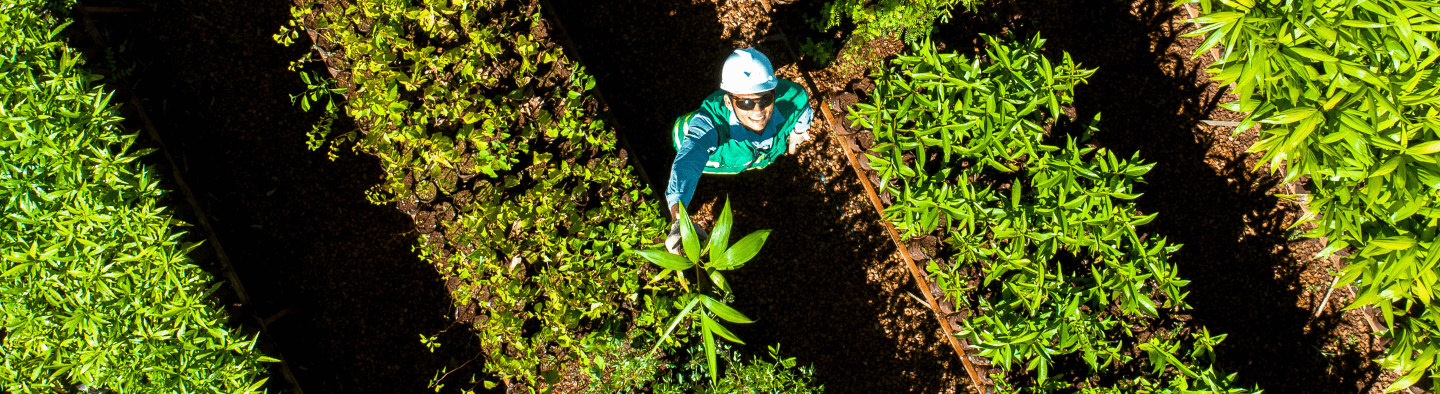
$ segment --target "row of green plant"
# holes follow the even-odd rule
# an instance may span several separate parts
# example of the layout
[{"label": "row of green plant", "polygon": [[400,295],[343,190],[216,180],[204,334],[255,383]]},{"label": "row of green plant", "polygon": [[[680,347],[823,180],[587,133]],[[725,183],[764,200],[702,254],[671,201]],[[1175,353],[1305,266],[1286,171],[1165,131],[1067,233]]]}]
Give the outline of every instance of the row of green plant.
[{"label": "row of green plant", "polygon": [[[1070,388],[1157,392],[1245,393],[1253,391],[1237,387],[1233,377],[1214,370],[1213,346],[1224,339],[1200,328],[1170,327],[1161,319],[1186,308],[1183,287],[1187,284],[1168,257],[1180,247],[1136,230],[1156,217],[1136,211],[1133,188],[1153,166],[1135,156],[1125,159],[1108,150],[1084,145],[1100,116],[1080,126],[1063,113],[1073,99],[1073,88],[1094,73],[1075,64],[1066,53],[1057,63],[1041,55],[1044,40],[1036,36],[1026,40],[985,36],[986,56],[972,59],[956,53],[938,53],[928,38],[873,75],[877,83],[868,103],[856,103],[849,115],[857,126],[870,130],[876,141],[865,157],[880,177],[879,188],[895,198],[882,214],[908,237],[943,236],[942,261],[932,259],[926,270],[951,301],[973,312],[958,335],[966,336],[1000,370],[1032,370],[1034,383],[998,382],[997,387],[1044,392]],[[1153,368],[1143,376],[1122,377],[1114,387],[1092,387],[1094,377],[1123,370],[1142,351]],[[1088,376],[1077,366],[1057,371],[1055,358],[1076,353],[1089,369]],[[1083,130],[1079,137],[1050,132],[1071,127]],[[966,272],[983,272],[983,279],[976,285]]]},{"label": "row of green plant", "polygon": [[[301,107],[326,113],[311,135],[311,149],[350,147],[379,158],[388,180],[372,193],[375,203],[409,202],[440,217],[436,231],[423,235],[422,256],[435,263],[444,276],[462,281],[453,295],[457,304],[478,303],[479,321],[474,328],[483,345],[486,371],[536,392],[548,392],[566,371],[588,368],[606,379],[592,379],[592,389],[605,391],[614,365],[658,366],[622,383],[624,390],[659,387],[653,378],[679,348],[703,339],[711,383],[722,382],[714,337],[740,341],[716,321],[750,322],[728,306],[729,288],[720,271],[737,268],[757,253],[765,233],[728,245],[728,224],[718,226],[706,248],[712,259],[700,264],[693,232],[687,233],[687,257],[649,249],[668,227],[648,187],[638,180],[617,145],[616,133],[599,115],[593,77],[555,46],[537,0],[506,0],[481,2],[360,0],[340,6],[314,3],[292,9],[293,21],[274,38],[288,45],[309,25],[334,45],[322,49],[349,79],[332,82],[300,69],[307,90],[294,98]],[[341,110],[358,124],[359,130],[331,130]],[[617,342],[645,353],[611,352]],[[706,276],[686,279],[691,267]]]},{"label": "row of green plant", "polygon": [[1440,378],[1440,310],[1436,288],[1440,247],[1436,234],[1440,218],[1440,98],[1440,75],[1436,75],[1436,60],[1440,58],[1440,2],[1403,0],[1257,1],[1249,0],[1197,1],[1203,16],[1193,20],[1203,26],[1189,35],[1206,37],[1194,56],[1201,56],[1216,47],[1219,55],[1210,66],[1213,81],[1233,86],[1238,99],[1221,106],[1245,115],[1236,133],[1259,125],[1261,137],[1249,150],[1263,153],[1261,164],[1268,164],[1271,171],[1284,171],[1286,181],[1307,180],[1314,185],[1306,201],[1309,215],[1294,226],[1314,225],[1305,235],[1329,241],[1319,257],[1348,251],[1337,286],[1356,285],[1359,294],[1345,310],[1369,305],[1382,311],[1386,328],[1381,335],[1393,340],[1379,364],[1402,375],[1386,391],[1402,390],[1424,377]]},{"label": "row of green plant", "polygon": [[197,244],[182,242],[187,236],[169,210],[159,204],[165,193],[155,172],[137,161],[152,150],[133,148],[137,134],[125,132],[99,76],[84,71],[84,59],[60,37],[73,1],[15,0],[0,3],[0,65],[0,188],[4,229],[0,233],[0,379],[0,391],[12,393],[92,392],[258,392],[266,381],[263,362],[275,361],[253,349],[257,339],[238,334],[214,295],[224,284],[194,264],[187,255]]},{"label": "row of green plant", "polygon": [[[292,27],[276,36],[282,43],[299,37],[301,24],[310,23],[335,45],[332,54],[350,75],[340,108],[359,125],[359,130],[336,130],[333,135],[312,135],[335,149],[346,144],[380,159],[388,180],[372,193],[377,204],[406,199],[439,211],[448,204],[454,217],[440,222],[435,233],[424,234],[422,254],[447,276],[463,280],[454,297],[457,304],[479,303],[480,321],[474,328],[485,349],[487,371],[535,390],[558,381],[559,373],[580,359],[580,343],[623,326],[621,311],[640,307],[641,266],[621,254],[658,236],[665,223],[654,204],[641,203],[649,193],[618,154],[614,132],[594,112],[593,79],[545,39],[538,1],[500,1],[478,2],[361,0],[341,6],[312,4],[294,8]],[[305,101],[327,101],[333,85],[313,79]],[[524,327],[531,320],[540,322],[538,330]]]}]

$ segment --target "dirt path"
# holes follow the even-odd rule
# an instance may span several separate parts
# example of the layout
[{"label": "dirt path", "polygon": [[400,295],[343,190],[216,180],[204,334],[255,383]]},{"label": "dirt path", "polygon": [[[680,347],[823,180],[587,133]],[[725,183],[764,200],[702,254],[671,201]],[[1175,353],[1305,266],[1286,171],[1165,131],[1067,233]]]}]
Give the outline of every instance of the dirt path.
[{"label": "dirt path", "polygon": [[[334,162],[305,148],[305,134],[316,119],[290,103],[288,96],[305,88],[286,64],[310,51],[306,44],[282,48],[270,38],[288,18],[289,0],[221,1],[89,1],[85,5],[140,7],[148,12],[121,14],[95,14],[96,26],[126,51],[116,53],[122,64],[138,60],[129,80],[136,82],[136,90],[199,198],[254,302],[243,310],[263,319],[286,309],[291,311],[270,323],[272,336],[261,341],[281,348],[306,393],[351,392],[421,392],[438,370],[470,360],[474,335],[460,328],[442,336],[442,347],[432,355],[420,343],[418,334],[434,335],[449,326],[454,309],[437,273],[411,250],[416,241],[411,220],[391,206],[370,205],[363,192],[381,179],[377,160],[343,151]],[[276,372],[271,382],[284,382]]]}]

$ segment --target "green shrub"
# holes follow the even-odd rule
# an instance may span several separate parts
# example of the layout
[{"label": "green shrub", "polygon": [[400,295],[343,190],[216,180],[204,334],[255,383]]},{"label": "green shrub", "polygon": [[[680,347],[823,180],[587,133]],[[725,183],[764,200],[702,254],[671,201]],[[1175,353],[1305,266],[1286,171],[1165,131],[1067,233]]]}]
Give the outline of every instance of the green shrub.
[{"label": "green shrub", "polygon": [[[539,1],[507,0],[482,2],[359,0],[341,6],[310,4],[291,10],[295,20],[275,38],[284,43],[299,37],[297,27],[308,20],[335,45],[332,54],[350,78],[335,85],[345,88],[343,110],[360,128],[348,131],[317,127],[313,140],[328,139],[331,148],[353,141],[355,149],[379,158],[388,180],[373,193],[376,202],[396,201],[436,212],[436,228],[422,239],[421,256],[436,264],[441,273],[462,282],[453,296],[458,304],[477,302],[482,316],[475,327],[486,354],[486,370],[538,390],[581,359],[587,345],[604,336],[625,335],[631,313],[644,329],[657,320],[642,293],[643,262],[622,254],[663,235],[666,222],[618,148],[615,131],[604,123],[593,95],[594,79],[555,46],[542,19]],[[330,85],[308,81],[317,103]]]},{"label": "green shrub", "polygon": [[197,245],[184,244],[179,222],[157,204],[163,195],[156,175],[135,161],[150,151],[130,149],[137,135],[123,132],[97,76],[79,69],[80,56],[56,37],[65,24],[55,16],[66,13],[70,4],[51,9],[44,0],[17,0],[0,4],[0,83],[0,175],[5,230],[0,235],[0,316],[4,316],[0,347],[0,390],[14,393],[74,392],[82,386],[116,392],[255,392],[265,381],[261,362],[272,361],[252,349],[256,340],[234,334],[213,294],[223,284],[190,262],[186,254]]},{"label": "green shrub", "polygon": [[[1079,68],[1066,53],[1057,65],[1039,54],[1044,41],[1037,36],[1023,43],[987,36],[986,58],[968,59],[961,54],[939,54],[927,39],[875,75],[877,84],[870,103],[855,104],[849,118],[875,135],[875,143],[865,157],[880,176],[880,188],[896,198],[883,214],[910,238],[943,231],[947,264],[932,259],[927,269],[948,298],[974,311],[961,332],[1003,371],[1022,367],[1035,372],[1035,391],[1046,392],[1069,386],[1049,378],[1054,357],[1077,352],[1095,375],[1132,361],[1125,351],[1136,328],[1152,328],[1161,311],[1184,309],[1185,284],[1167,257],[1180,247],[1157,237],[1146,237],[1135,230],[1155,218],[1135,211],[1133,187],[1151,167],[1136,156],[1123,160],[1110,151],[1081,145],[1089,137],[1065,137],[1063,147],[1046,144],[1048,129],[1071,122],[1061,108],[1073,101],[1073,89],[1094,72]],[[1211,368],[1210,346],[1224,338],[1197,334],[1189,362],[1170,356],[1181,343],[1174,333],[1138,345],[1157,367],[1149,379],[1170,384],[1162,387],[1140,376],[1126,385],[1174,393],[1192,386],[1218,392],[1250,392],[1229,387],[1234,377],[1222,377]],[[976,268],[985,275],[979,289],[970,286],[966,272]],[[1095,131],[1099,115],[1087,127]]]},{"label": "green shrub", "polygon": [[794,358],[780,358],[778,345],[769,347],[769,360],[756,357],[746,360],[738,351],[722,343],[715,348],[716,357],[723,369],[723,377],[712,383],[703,345],[692,342],[680,349],[683,357],[675,363],[660,360],[642,349],[633,348],[626,340],[617,338],[602,338],[588,348],[596,352],[587,370],[590,384],[586,389],[586,393],[609,394],[633,394],[644,393],[667,394],[697,393],[714,394],[744,393],[765,394],[817,394],[823,392],[824,386],[815,384],[812,367],[800,367]]},{"label": "green shrub", "polygon": [[1237,132],[1262,124],[1260,141],[1249,149],[1264,152],[1261,162],[1270,164],[1271,172],[1284,169],[1286,182],[1307,178],[1315,187],[1306,204],[1311,215],[1294,225],[1317,224],[1306,235],[1329,240],[1320,258],[1344,250],[1351,251],[1337,287],[1356,283],[1360,294],[1346,310],[1371,304],[1383,312],[1386,328],[1383,335],[1393,340],[1380,364],[1403,375],[1386,390],[1393,391],[1410,386],[1425,376],[1440,377],[1440,344],[1435,333],[1440,324],[1440,304],[1436,304],[1436,278],[1440,276],[1440,244],[1435,237],[1440,223],[1440,155],[1440,75],[1436,74],[1435,60],[1440,59],[1440,3],[1404,0],[1380,2],[1353,0],[1291,2],[1238,0],[1219,2],[1200,0],[1203,16],[1194,20],[1204,26],[1190,34],[1207,36],[1195,56],[1217,46],[1222,56],[1209,68],[1219,84],[1233,83],[1239,99],[1221,106],[1246,115]]},{"label": "green shrub", "polygon": [[952,8],[956,5],[971,6],[976,0],[834,0],[824,4],[819,16],[809,20],[812,27],[819,31],[826,31],[842,25],[847,20],[855,25],[854,35],[865,41],[898,34],[909,44],[914,44],[919,38],[928,34],[936,20],[943,22],[948,20]]},{"label": "green shrub", "polygon": [[702,351],[698,346],[687,347],[691,357],[688,362],[672,366],[670,370],[654,383],[651,392],[658,394],[730,394],[734,393],[761,394],[818,394],[824,392],[824,385],[815,385],[812,367],[799,366],[794,358],[780,358],[778,346],[768,347],[768,361],[758,356],[746,360],[739,352],[722,344],[717,351],[724,366],[724,377],[716,381],[707,383],[705,367],[695,353]]}]

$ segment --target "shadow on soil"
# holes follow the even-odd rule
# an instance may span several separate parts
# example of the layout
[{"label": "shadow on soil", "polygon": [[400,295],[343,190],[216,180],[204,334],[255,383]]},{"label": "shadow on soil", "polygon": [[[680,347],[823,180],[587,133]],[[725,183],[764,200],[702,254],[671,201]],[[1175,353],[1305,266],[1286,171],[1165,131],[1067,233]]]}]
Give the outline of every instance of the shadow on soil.
[{"label": "shadow on soil", "polygon": [[[1302,295],[1300,274],[1310,262],[1289,259],[1290,249],[1301,244],[1287,241],[1286,214],[1293,210],[1266,192],[1282,181],[1264,171],[1252,172],[1243,159],[1231,162],[1218,172],[1205,162],[1222,137],[1200,132],[1195,126],[1215,112],[1219,99],[1206,100],[1205,87],[1193,83],[1204,70],[1186,66],[1166,50],[1181,46],[1177,31],[1185,30],[1173,18],[1184,9],[1169,9],[1169,1],[1059,0],[1017,0],[980,12],[987,15],[1024,15],[1018,18],[989,18],[1015,21],[1004,27],[1025,38],[1037,32],[1048,40],[1045,48],[1052,59],[1067,51],[1082,67],[1099,69],[1087,84],[1076,88],[1077,119],[1089,119],[1099,112],[1104,117],[1094,141],[1126,158],[1138,150],[1145,160],[1158,163],[1140,187],[1139,209],[1160,214],[1149,229],[1184,247],[1173,257],[1183,277],[1191,280],[1187,301],[1193,308],[1193,322],[1230,337],[1218,348],[1218,369],[1239,373],[1240,382],[1277,393],[1348,393],[1371,384],[1378,368],[1369,360],[1377,355],[1352,352],[1331,359],[1320,352],[1342,322],[1335,313],[1311,321],[1309,311],[1295,305]],[[942,28],[942,35],[963,47],[972,46],[975,31],[998,32],[1001,28],[995,25]]]},{"label": "shadow on soil", "polygon": [[[290,0],[232,1],[89,2],[85,5],[140,7],[144,13],[94,14],[97,27],[119,48],[118,57],[136,60],[130,79],[210,219],[252,300],[241,319],[248,323],[275,316],[262,343],[279,346],[305,392],[422,392],[441,368],[463,366],[477,354],[475,336],[461,326],[439,335],[442,346],[432,354],[421,344],[419,334],[436,335],[449,327],[454,309],[436,270],[418,258],[412,220],[392,207],[368,204],[364,192],[382,178],[378,160],[343,150],[336,161],[306,149],[306,133],[317,117],[294,106],[287,96],[304,90],[295,72],[287,70],[287,62],[304,57],[311,45],[306,37],[287,49],[270,38],[289,19]],[[448,388],[467,387],[470,374],[479,372],[482,360],[474,360],[446,380]],[[273,389],[290,388],[276,369],[269,380]]]}]

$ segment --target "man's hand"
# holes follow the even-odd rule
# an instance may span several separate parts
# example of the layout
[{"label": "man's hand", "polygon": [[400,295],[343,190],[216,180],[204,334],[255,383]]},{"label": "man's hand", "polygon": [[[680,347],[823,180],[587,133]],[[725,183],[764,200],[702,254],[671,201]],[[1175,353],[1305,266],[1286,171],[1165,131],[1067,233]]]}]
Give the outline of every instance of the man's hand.
[{"label": "man's hand", "polygon": [[[665,244],[668,251],[674,254],[684,256],[682,229],[680,222],[675,220],[671,226]],[[694,228],[702,246],[708,241],[708,232],[702,227],[696,224]]]},{"label": "man's hand", "polygon": [[802,143],[809,140],[812,136],[808,132],[801,133],[792,133],[788,139],[788,143],[787,154],[793,154],[797,151],[797,147]]}]

